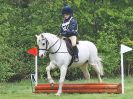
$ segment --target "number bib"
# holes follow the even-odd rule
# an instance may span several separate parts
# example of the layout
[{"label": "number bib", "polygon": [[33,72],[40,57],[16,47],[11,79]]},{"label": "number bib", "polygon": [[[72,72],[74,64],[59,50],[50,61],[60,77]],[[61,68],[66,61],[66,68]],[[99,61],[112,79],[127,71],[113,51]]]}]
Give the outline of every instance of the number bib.
[{"label": "number bib", "polygon": [[69,27],[70,22],[73,17],[71,17],[69,21],[62,24],[62,27],[63,31],[67,31]]}]

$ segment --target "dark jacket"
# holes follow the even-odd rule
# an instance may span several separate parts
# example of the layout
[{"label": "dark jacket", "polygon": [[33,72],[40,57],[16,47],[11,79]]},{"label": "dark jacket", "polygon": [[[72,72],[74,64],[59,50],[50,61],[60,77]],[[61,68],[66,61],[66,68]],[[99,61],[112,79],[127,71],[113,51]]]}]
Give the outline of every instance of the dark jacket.
[{"label": "dark jacket", "polygon": [[78,34],[78,26],[77,22],[73,17],[69,17],[66,21],[65,19],[62,25],[61,24],[61,28],[60,32],[62,36],[68,37],[73,36],[77,36]]}]

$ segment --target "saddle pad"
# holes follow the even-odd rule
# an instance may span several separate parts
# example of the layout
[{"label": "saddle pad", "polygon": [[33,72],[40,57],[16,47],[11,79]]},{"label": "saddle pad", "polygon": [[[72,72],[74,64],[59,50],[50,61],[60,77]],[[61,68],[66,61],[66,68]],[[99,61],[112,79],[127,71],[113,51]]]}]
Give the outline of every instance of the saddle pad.
[{"label": "saddle pad", "polygon": [[73,56],[73,50],[72,45],[70,39],[66,38],[64,38],[67,48],[68,51],[71,56]]}]

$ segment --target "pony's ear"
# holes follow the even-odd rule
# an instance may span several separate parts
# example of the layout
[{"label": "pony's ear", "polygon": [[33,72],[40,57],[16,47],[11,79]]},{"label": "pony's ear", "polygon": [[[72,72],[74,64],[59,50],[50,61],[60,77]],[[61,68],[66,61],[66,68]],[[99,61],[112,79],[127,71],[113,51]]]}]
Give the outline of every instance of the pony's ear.
[{"label": "pony's ear", "polygon": [[42,38],[44,38],[44,35],[41,35]]},{"label": "pony's ear", "polygon": [[37,39],[38,37],[38,35],[34,35],[36,36]]}]

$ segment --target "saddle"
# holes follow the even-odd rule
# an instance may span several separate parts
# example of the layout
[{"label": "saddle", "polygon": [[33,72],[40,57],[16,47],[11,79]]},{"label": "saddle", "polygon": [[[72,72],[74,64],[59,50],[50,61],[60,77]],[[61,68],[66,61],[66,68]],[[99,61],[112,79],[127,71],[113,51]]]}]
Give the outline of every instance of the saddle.
[{"label": "saddle", "polygon": [[[72,57],[74,54],[71,41],[69,38],[63,38],[65,41],[67,48],[68,52]],[[77,42],[76,40],[76,44],[79,44],[78,40]]]},{"label": "saddle", "polygon": [[[70,64],[67,66],[71,66],[71,65],[73,62],[73,57],[74,53],[71,41],[69,38],[63,38],[66,44],[67,50],[68,52],[72,57]],[[77,42],[76,40],[76,44],[79,44],[78,40]]]}]

